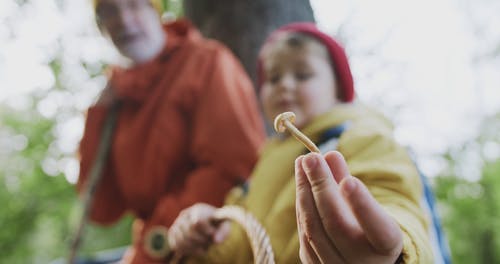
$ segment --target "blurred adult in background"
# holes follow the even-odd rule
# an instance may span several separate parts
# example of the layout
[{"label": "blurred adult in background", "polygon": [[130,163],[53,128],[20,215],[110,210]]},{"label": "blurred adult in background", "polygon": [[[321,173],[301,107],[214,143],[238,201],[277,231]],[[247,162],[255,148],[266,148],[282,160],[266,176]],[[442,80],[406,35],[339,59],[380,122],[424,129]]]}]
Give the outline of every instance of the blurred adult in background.
[{"label": "blurred adult in background", "polygon": [[198,202],[221,206],[227,191],[236,185],[245,181],[257,160],[258,150],[265,137],[252,85],[240,64],[227,48],[212,40],[205,39],[185,19],[162,25],[159,14],[159,0],[94,0],[97,23],[103,34],[109,37],[120,53],[130,61],[129,66],[113,66],[108,84],[95,104],[88,109],[84,134],[80,144],[81,168],[77,188],[82,192],[88,179],[88,174],[96,154],[105,117],[114,103],[120,105],[109,156],[96,192],[90,215],[91,220],[100,224],[112,224],[126,213],[132,213],[136,218],[133,229],[133,247],[127,254],[127,261],[134,263],[151,263],[158,258],[151,249],[151,238],[162,234],[161,230],[168,227],[183,208]]}]

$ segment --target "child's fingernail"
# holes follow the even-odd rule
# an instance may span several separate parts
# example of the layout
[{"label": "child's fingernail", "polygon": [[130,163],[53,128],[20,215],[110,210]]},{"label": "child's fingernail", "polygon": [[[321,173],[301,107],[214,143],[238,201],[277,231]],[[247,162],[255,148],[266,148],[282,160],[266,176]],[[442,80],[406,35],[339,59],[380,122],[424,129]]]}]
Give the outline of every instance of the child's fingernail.
[{"label": "child's fingernail", "polygon": [[317,164],[318,164],[318,160],[316,156],[317,155],[306,155],[303,159],[304,169],[310,171],[316,168]]},{"label": "child's fingernail", "polygon": [[295,164],[296,166],[301,164],[302,160],[304,156],[305,155],[302,155],[298,156],[295,160]]},{"label": "child's fingernail", "polygon": [[341,187],[342,191],[347,195],[348,195],[354,192],[357,186],[357,183],[355,178],[351,176],[344,178],[341,183],[342,186]]}]

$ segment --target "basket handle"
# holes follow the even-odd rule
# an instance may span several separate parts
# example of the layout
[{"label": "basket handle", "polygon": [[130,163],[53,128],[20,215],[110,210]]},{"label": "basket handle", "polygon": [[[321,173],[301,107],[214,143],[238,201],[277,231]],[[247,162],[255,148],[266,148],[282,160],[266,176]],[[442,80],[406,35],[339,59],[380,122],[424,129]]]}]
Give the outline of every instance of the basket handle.
[{"label": "basket handle", "polygon": [[[265,264],[275,264],[274,255],[270,240],[263,226],[249,213],[244,211],[241,207],[235,206],[224,206],[224,207],[217,209],[213,218],[214,222],[229,220],[236,222],[244,229],[250,242],[254,259],[254,263]],[[181,263],[183,262],[183,256],[174,253],[174,254],[168,263],[174,264]]]},{"label": "basket handle", "polygon": [[273,250],[267,233],[264,228],[255,217],[249,213],[244,211],[241,207],[235,206],[225,206],[215,211],[215,220],[231,220],[242,226],[246,233],[251,245],[254,258],[254,263],[271,264],[275,263]]}]

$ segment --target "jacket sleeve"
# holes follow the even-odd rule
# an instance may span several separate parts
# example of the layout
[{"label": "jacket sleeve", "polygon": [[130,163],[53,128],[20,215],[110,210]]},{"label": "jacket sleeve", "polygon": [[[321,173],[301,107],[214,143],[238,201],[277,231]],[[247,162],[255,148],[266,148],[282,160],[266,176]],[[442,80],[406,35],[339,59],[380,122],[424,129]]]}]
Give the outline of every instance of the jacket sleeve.
[{"label": "jacket sleeve", "polygon": [[[238,183],[245,181],[250,174],[258,157],[258,152],[265,138],[264,128],[260,116],[252,84],[239,63],[230,52],[222,48],[217,50],[206,79],[206,87],[200,88],[193,116],[191,136],[190,156],[194,159],[194,168],[186,175],[185,183],[180,190],[162,197],[155,209],[153,216],[142,232],[140,241],[144,243],[142,238],[150,226],[157,225],[170,226],[181,210],[197,202],[205,202],[217,206],[221,206],[228,191]],[[144,256],[144,252],[137,253]]]},{"label": "jacket sleeve", "polygon": [[[113,172],[111,162],[108,160],[103,170],[100,181],[94,194],[93,203],[91,207],[90,216],[91,220],[101,224],[110,224],[119,219],[125,210],[122,196],[115,181],[115,176]],[[81,140],[79,149],[80,161],[80,172],[76,187],[79,193],[83,194],[85,190],[89,173],[94,162],[100,140],[102,129],[108,112],[106,107],[100,106],[93,106],[88,109],[84,133]]]},{"label": "jacket sleeve", "polygon": [[422,185],[417,171],[406,150],[395,142],[390,131],[382,129],[377,131],[369,124],[365,126],[354,126],[343,134],[339,142],[339,150],[345,157],[352,175],[363,181],[375,198],[398,223],[403,233],[403,263],[433,263],[427,227],[428,223],[420,206],[420,202],[422,194]]}]

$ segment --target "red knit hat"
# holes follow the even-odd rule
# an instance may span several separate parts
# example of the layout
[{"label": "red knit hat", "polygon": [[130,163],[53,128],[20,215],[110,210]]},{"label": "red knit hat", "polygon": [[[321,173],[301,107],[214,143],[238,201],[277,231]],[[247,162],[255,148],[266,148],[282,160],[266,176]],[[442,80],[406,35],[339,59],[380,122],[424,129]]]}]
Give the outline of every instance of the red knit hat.
[{"label": "red knit hat", "polygon": [[[315,24],[308,22],[299,22],[297,23],[292,23],[281,27],[274,31],[267,39],[264,44],[264,46],[273,42],[277,35],[283,32],[297,32],[306,34],[316,39],[326,47],[333,65],[336,77],[338,80],[340,94],[339,97],[344,102],[351,102],[354,98],[354,90],[353,79],[347,57],[344,50],[340,44],[332,38],[318,29]],[[262,57],[260,55],[259,57],[257,65],[258,90],[261,87],[264,81],[264,75]]]}]

